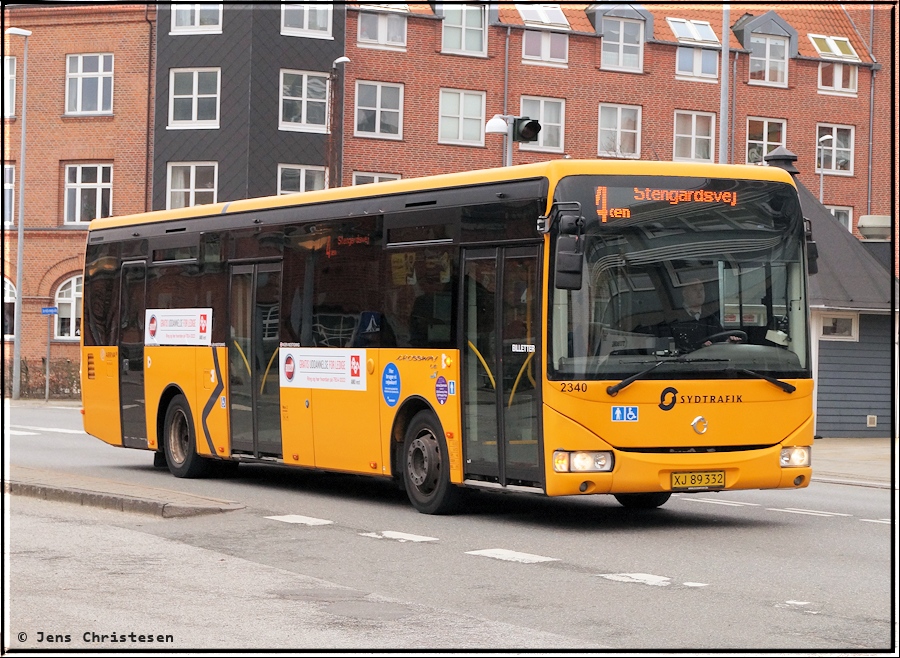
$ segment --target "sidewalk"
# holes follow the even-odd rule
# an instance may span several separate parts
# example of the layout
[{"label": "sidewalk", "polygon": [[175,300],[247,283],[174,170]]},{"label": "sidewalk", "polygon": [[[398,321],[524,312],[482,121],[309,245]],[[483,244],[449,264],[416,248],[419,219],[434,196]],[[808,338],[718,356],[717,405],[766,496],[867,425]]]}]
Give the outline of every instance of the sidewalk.
[{"label": "sidewalk", "polygon": [[[119,510],[146,513],[168,518],[218,513],[244,508],[237,502],[187,494],[168,489],[147,487],[103,478],[97,478],[56,471],[10,465],[9,478],[4,481],[4,492]],[[823,482],[888,489],[897,487],[897,459],[900,455],[897,442],[886,438],[823,438],[815,441],[812,451],[813,476],[812,483]],[[61,400],[19,400],[15,406],[44,407],[62,406],[79,409],[81,405],[79,401]]]}]

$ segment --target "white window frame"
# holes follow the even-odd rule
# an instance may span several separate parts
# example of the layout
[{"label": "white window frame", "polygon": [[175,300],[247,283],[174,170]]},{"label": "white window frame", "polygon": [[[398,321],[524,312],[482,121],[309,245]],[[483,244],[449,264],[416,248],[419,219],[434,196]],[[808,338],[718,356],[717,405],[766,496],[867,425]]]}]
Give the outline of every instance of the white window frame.
[{"label": "white window frame", "polygon": [[[681,43],[685,43],[719,45],[720,41],[708,21],[695,20],[667,17],[666,19],[669,24],[676,39]],[[703,28],[708,28],[712,37],[707,37],[703,35]],[[687,34],[680,34],[676,25],[681,26]]]},{"label": "white window frame", "polygon": [[[442,22],[442,53],[450,53],[471,56],[486,57],[488,32],[487,27],[486,7],[484,5],[464,4],[459,5],[453,4],[444,5],[444,14]],[[479,32],[481,36],[481,49],[475,50],[466,48],[466,37],[469,32]],[[460,31],[460,48],[450,48],[447,43],[447,34],[448,28]],[[469,12],[479,12],[481,27],[472,27],[467,25],[467,16]],[[451,23],[447,14],[448,9],[461,10],[461,18],[459,23]]]},{"label": "white window frame", "polygon": [[[201,3],[172,3],[171,8],[171,16],[170,35],[197,34],[221,34],[223,27],[223,4],[216,5]],[[203,9],[208,10],[213,7],[217,8],[218,20],[216,24],[200,25],[200,14]],[[185,26],[180,26],[176,25],[176,14],[179,9],[182,10],[190,9],[192,13],[192,24]]]},{"label": "white window frame", "polygon": [[[644,37],[645,27],[645,21],[641,20],[630,19],[614,17],[604,17],[601,24],[603,32],[603,36],[601,40],[601,63],[600,68],[606,70],[637,73],[643,73]],[[624,28],[625,24],[636,24],[639,26],[638,49],[638,65],[635,67],[629,67],[622,64],[624,57],[624,48],[634,44],[627,44],[622,41],[612,41],[606,38],[606,22],[615,22],[619,23],[619,33],[621,38],[624,34]],[[606,44],[613,44],[617,45],[617,58],[620,63],[613,65],[606,62],[604,56],[607,51]]]},{"label": "white window frame", "polygon": [[[64,169],[64,225],[77,225],[85,226],[93,219],[113,216],[113,165],[108,163],[83,163],[66,165]],[[83,219],[79,217],[82,204],[82,197],[86,191],[93,191],[95,195],[95,216]],[[97,168],[97,182],[83,182],[84,173],[87,168]],[[109,202],[108,214],[102,214],[103,191],[108,191]],[[103,178],[104,170],[109,170],[109,180],[104,182]],[[74,169],[76,173],[75,181],[70,182],[70,173]],[[76,214],[75,219],[70,219],[70,210]]]},{"label": "white window frame", "polygon": [[[642,107],[640,106],[605,103],[600,103],[598,107],[598,147],[597,151],[598,157],[620,158],[627,159],[639,159],[641,152],[641,141]],[[606,151],[602,149],[603,140],[601,136],[601,131],[606,130],[602,126],[600,118],[604,108],[611,108],[616,110],[616,126],[615,130],[616,138],[616,151]],[[637,115],[636,125],[637,127],[635,131],[622,129],[622,114],[623,110],[636,110]],[[621,142],[623,132],[634,133],[636,150],[633,154],[621,152]]]},{"label": "white window frame", "polygon": [[[66,55],[65,116],[85,116],[108,115],[113,114],[114,78],[114,55],[108,52],[103,53],[87,53]],[[84,102],[83,92],[84,80],[97,78],[97,110],[83,110]],[[98,72],[83,72],[84,61],[85,57],[98,57]],[[73,61],[77,63],[77,71],[71,71]],[[108,90],[103,89],[105,80],[109,81]],[[108,109],[103,108],[108,94]],[[108,57],[109,70],[105,70]]]},{"label": "white window frame", "polygon": [[[8,278],[4,277],[4,286],[3,290],[4,294],[4,311],[3,315],[4,323],[4,339],[13,338],[15,335],[15,323],[14,321],[16,304],[18,303],[16,289],[15,285]],[[7,304],[12,304],[11,313],[7,313]],[[5,331],[6,327],[10,328],[9,332]]]},{"label": "white window frame", "polygon": [[[853,228],[853,207],[847,206],[826,205],[826,207],[840,224],[849,231],[852,232]],[[838,216],[838,213],[846,213],[847,221],[846,225]]]},{"label": "white window frame", "polygon": [[[676,79],[690,80],[714,83],[718,81],[719,73],[719,60],[721,56],[721,51],[714,50],[711,48],[704,48],[685,45],[679,45],[676,51]],[[680,61],[680,54],[684,51],[691,51],[692,59],[692,67],[690,72],[679,69]],[[703,72],[703,57],[712,54],[715,65],[715,72],[711,74]]]},{"label": "white window frame", "polygon": [[[281,34],[285,36],[293,36],[309,38],[333,40],[333,3],[320,2],[322,3],[293,3],[281,5]],[[323,10],[327,12],[327,30],[314,29],[309,27],[310,9],[317,11]],[[287,11],[296,9],[303,9],[304,13],[304,27],[287,26],[285,21]]]},{"label": "white window frame", "polygon": [[[766,118],[762,117],[748,116],[747,121],[745,159],[747,164],[756,164],[765,165],[765,156],[772,150],[768,147],[774,144],[773,149],[782,146],[786,146],[786,135],[787,121],[782,119]],[[750,121],[759,121],[763,122],[763,141],[751,140],[750,135]],[[769,129],[769,123],[775,124],[776,123],[781,125],[782,141],[777,142],[768,141]],[[750,158],[750,152],[751,144],[762,146],[763,152],[758,162],[752,162]]]},{"label": "white window frame", "polygon": [[3,114],[4,118],[10,118],[15,116],[16,69],[17,63],[16,57],[12,56],[4,56],[3,77],[4,75],[3,90]]},{"label": "white window frame", "polygon": [[[55,324],[54,339],[59,340],[79,340],[81,333],[81,320],[83,289],[83,275],[76,275],[63,282],[57,289],[54,299],[54,304],[58,310]],[[61,326],[64,319],[69,319],[69,327],[68,332],[63,332]]]},{"label": "white window frame", "polygon": [[[832,36],[810,33],[808,36],[812,44],[820,56],[827,59],[833,59],[860,62],[860,58],[851,44],[848,38],[844,37]],[[846,50],[842,49],[839,44],[845,44]],[[824,45],[820,40],[825,41]]]},{"label": "white window frame", "polygon": [[[531,96],[522,95],[520,99],[520,116],[527,116],[531,119],[537,119],[541,125],[542,129],[538,134],[538,140],[531,142],[519,142],[519,149],[525,151],[533,151],[563,153],[565,149],[565,99]],[[559,105],[560,123],[552,123],[547,119],[545,108],[548,103],[554,103]],[[545,139],[549,134],[548,128],[552,126],[559,126],[559,145],[547,145]],[[532,113],[525,110],[526,101],[539,102],[539,111],[538,116],[532,116]]]},{"label": "white window frame", "polygon": [[[820,62],[818,69],[818,93],[825,95],[835,95],[857,97],[858,81],[858,65],[832,60],[827,60]],[[833,67],[831,86],[827,86],[823,81],[823,69],[827,66]],[[844,70],[849,70],[850,79],[850,86],[846,87],[842,87]]]},{"label": "white window frame", "polygon": [[[484,136],[486,97],[485,92],[457,89],[441,88],[439,94],[438,143],[465,146],[484,146]],[[466,121],[479,123],[479,135],[477,139],[465,139],[464,125]],[[444,135],[444,118],[457,119],[458,127],[455,137],[448,137]],[[466,102],[467,98],[479,100],[479,115],[466,114]],[[459,114],[451,114],[445,102],[452,95],[456,95],[458,99]]]},{"label": "white window frame", "polygon": [[[784,37],[761,34],[751,34],[750,63],[750,74],[752,77],[752,65],[754,61],[762,61],[764,64],[765,78],[761,79],[748,78],[748,84],[781,87],[787,88],[788,84],[790,53],[790,38]],[[783,62],[784,66],[784,80],[770,80],[771,62]],[[753,39],[760,39],[765,41],[765,55],[761,57],[754,56],[752,51]],[[771,52],[772,47],[775,42],[782,42],[784,49],[784,59],[780,60],[772,57]]]},{"label": "white window frame", "polygon": [[[167,163],[166,195],[166,209],[172,209],[171,203],[173,190],[172,185],[172,173],[173,167],[190,167],[190,180],[187,188],[178,188],[177,192],[189,192],[189,201],[187,205],[178,207],[191,207],[198,204],[196,202],[196,194],[198,191],[196,187],[196,171],[198,167],[213,167],[213,174],[214,184],[212,188],[213,198],[209,203],[217,203],[218,181],[218,162],[214,161],[199,161],[195,162],[171,162]],[[206,192],[210,188],[203,188],[200,191]]]},{"label": "white window frame", "polygon": [[[169,78],[168,129],[218,129],[221,115],[221,68],[215,67],[201,67],[199,68],[174,68],[169,70]],[[190,96],[182,95],[178,96],[179,99],[190,98],[192,102],[191,120],[174,120],[174,109],[176,97],[175,92],[175,75],[180,73],[192,73],[192,91]],[[215,97],[216,103],[216,119],[207,119],[201,120],[197,119],[198,107],[198,101],[202,98],[210,98]],[[216,94],[200,94],[198,87],[198,74],[216,72]]]},{"label": "white window frame", "polygon": [[[279,164],[277,170],[277,194],[279,195],[325,189],[328,185],[327,169],[323,166],[286,164]],[[295,170],[299,172],[300,190],[284,190],[282,187],[282,173],[286,170]],[[307,188],[307,173],[316,172],[322,174],[323,187],[311,187]]]},{"label": "white window frame", "polygon": [[[386,11],[364,11],[364,6],[360,7],[357,20],[357,46],[363,48],[383,49],[401,51],[406,52],[408,20],[406,6],[403,5],[404,9],[390,9],[383,7]],[[403,34],[402,42],[396,42],[388,40],[390,20],[399,18],[403,20],[402,34]],[[362,36],[363,16],[377,19],[377,37],[373,39],[367,39]]]},{"label": "white window frame", "polygon": [[[852,176],[855,163],[854,151],[855,141],[855,126],[820,123],[816,125],[816,164],[815,173],[827,175]],[[850,148],[842,147],[838,148],[837,141],[838,131],[849,131],[850,143]],[[845,170],[833,168],[838,155],[849,155],[849,169]],[[831,166],[823,169],[822,164],[826,155],[830,158]],[[833,138],[824,142],[817,141],[829,133]]]},{"label": "white window frame", "polygon": [[[859,313],[835,311],[837,312],[827,312],[822,315],[822,322],[820,332],[818,336],[819,340],[853,342],[859,342]],[[849,319],[851,322],[851,328],[850,335],[825,334],[825,327],[834,325],[828,321],[833,319]]]},{"label": "white window frame", "polygon": [[[394,174],[354,171],[352,175],[352,185],[359,185],[375,183],[386,181],[401,180],[401,175]],[[374,180],[361,182],[359,180],[360,177],[370,177]]]},{"label": "white window frame", "polygon": [[[715,163],[715,143],[716,117],[715,113],[691,111],[685,110],[675,110],[674,114],[673,133],[673,161],[698,162],[711,163]],[[677,149],[678,139],[690,138],[690,142],[692,157],[677,157]],[[686,134],[678,133],[678,115],[686,115],[691,117],[691,134]],[[710,132],[709,136],[697,134],[697,121],[698,117],[708,117],[711,119],[710,124]],[[697,144],[700,139],[709,140],[709,158],[701,158],[695,157],[697,148]]]},{"label": "white window frame", "polygon": [[[537,30],[525,29],[522,34],[522,59],[524,64],[535,64],[565,66],[568,62],[568,48],[569,42],[567,33],[547,30]],[[541,52],[538,56],[526,54],[526,41],[531,38],[540,38]],[[561,58],[552,57],[552,41],[559,38],[564,39],[565,49],[565,55]]]},{"label": "white window frame", "polygon": [[[403,135],[404,84],[390,83],[366,80],[357,80],[354,113],[354,136],[381,139],[402,140]],[[399,89],[399,111],[392,108],[385,109],[381,107],[382,90],[388,87]],[[360,107],[359,85],[369,85],[377,87],[376,98],[376,105],[372,107]],[[380,131],[382,112],[398,112],[398,134],[393,134]],[[358,127],[358,117],[360,110],[375,110],[375,132],[361,131]]]},{"label": "white window frame", "polygon": [[4,218],[3,220],[4,228],[15,226],[15,165],[9,164],[4,164],[3,169],[3,210]]},{"label": "white window frame", "polygon": [[[570,28],[569,23],[563,11],[558,3],[532,3],[518,3],[515,6],[523,21],[527,25],[543,25]],[[554,16],[559,19],[557,21]]]},{"label": "white window frame", "polygon": [[[327,74],[321,72],[284,69],[280,69],[279,78],[279,130],[300,132],[323,133],[329,132],[329,105],[331,80]],[[291,96],[286,98],[284,78],[285,74],[301,76],[303,80],[301,96],[297,97]],[[286,121],[284,114],[285,100],[300,102],[302,109],[301,122]],[[308,111],[310,102],[324,104],[324,119],[322,124],[308,122]],[[325,80],[325,87],[324,98],[309,98],[309,81],[311,77]]]}]

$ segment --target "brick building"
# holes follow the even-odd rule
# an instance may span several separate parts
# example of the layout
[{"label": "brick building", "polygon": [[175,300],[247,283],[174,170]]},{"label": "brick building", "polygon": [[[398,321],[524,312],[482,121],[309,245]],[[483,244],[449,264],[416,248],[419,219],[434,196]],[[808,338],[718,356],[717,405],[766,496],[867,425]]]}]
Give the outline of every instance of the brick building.
[{"label": "brick building", "polygon": [[21,117],[24,37],[4,34],[4,361],[8,367],[13,351],[13,307],[19,297],[22,301],[23,395],[34,389],[43,392],[43,360],[47,352],[47,318],[41,314],[42,307],[57,306],[60,312],[52,321],[50,358],[57,381],[50,379],[55,393],[77,386],[83,252],[89,220],[98,217],[148,210],[149,155],[152,144],[152,124],[148,121],[155,55],[155,15],[151,5],[58,6],[20,5],[4,7],[4,26],[31,30],[28,42],[26,118],[27,126],[23,291],[15,288],[19,194]]}]

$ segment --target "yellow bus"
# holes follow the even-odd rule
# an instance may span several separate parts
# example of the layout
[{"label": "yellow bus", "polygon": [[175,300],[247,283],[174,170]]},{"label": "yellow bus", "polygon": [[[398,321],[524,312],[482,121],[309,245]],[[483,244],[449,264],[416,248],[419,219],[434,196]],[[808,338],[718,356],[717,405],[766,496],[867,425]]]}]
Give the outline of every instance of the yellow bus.
[{"label": "yellow bus", "polygon": [[194,477],[243,462],[268,463],[397,479],[418,511],[436,515],[453,511],[464,488],[549,495],[612,494],[624,507],[658,508],[674,493],[805,487],[810,483],[813,428],[807,276],[812,254],[792,177],[776,167],[564,160],[237,201],[96,220],[89,226],[83,287],[82,378],[85,431],[111,445],[148,450],[177,477]]}]

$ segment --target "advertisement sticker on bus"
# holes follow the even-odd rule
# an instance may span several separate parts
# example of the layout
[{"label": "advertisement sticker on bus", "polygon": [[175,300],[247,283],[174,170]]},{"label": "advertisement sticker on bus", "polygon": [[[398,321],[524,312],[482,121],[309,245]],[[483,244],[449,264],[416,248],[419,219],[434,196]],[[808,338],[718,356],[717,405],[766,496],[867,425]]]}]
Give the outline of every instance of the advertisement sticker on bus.
[{"label": "advertisement sticker on bus", "polygon": [[366,349],[358,349],[279,347],[280,373],[280,387],[357,391],[366,391],[366,378],[362,375],[361,364],[366,358]]},{"label": "advertisement sticker on bus", "polygon": [[144,341],[146,346],[211,346],[211,332],[212,308],[184,308],[182,309],[147,309],[145,313],[145,334]]},{"label": "advertisement sticker on bus", "polygon": [[437,401],[443,406],[446,402],[449,394],[448,381],[442,376],[438,376],[435,387],[435,393]]},{"label": "advertisement sticker on bus", "polygon": [[382,383],[382,393],[385,401],[391,408],[399,402],[401,386],[400,374],[395,364],[389,362],[383,370]]}]

